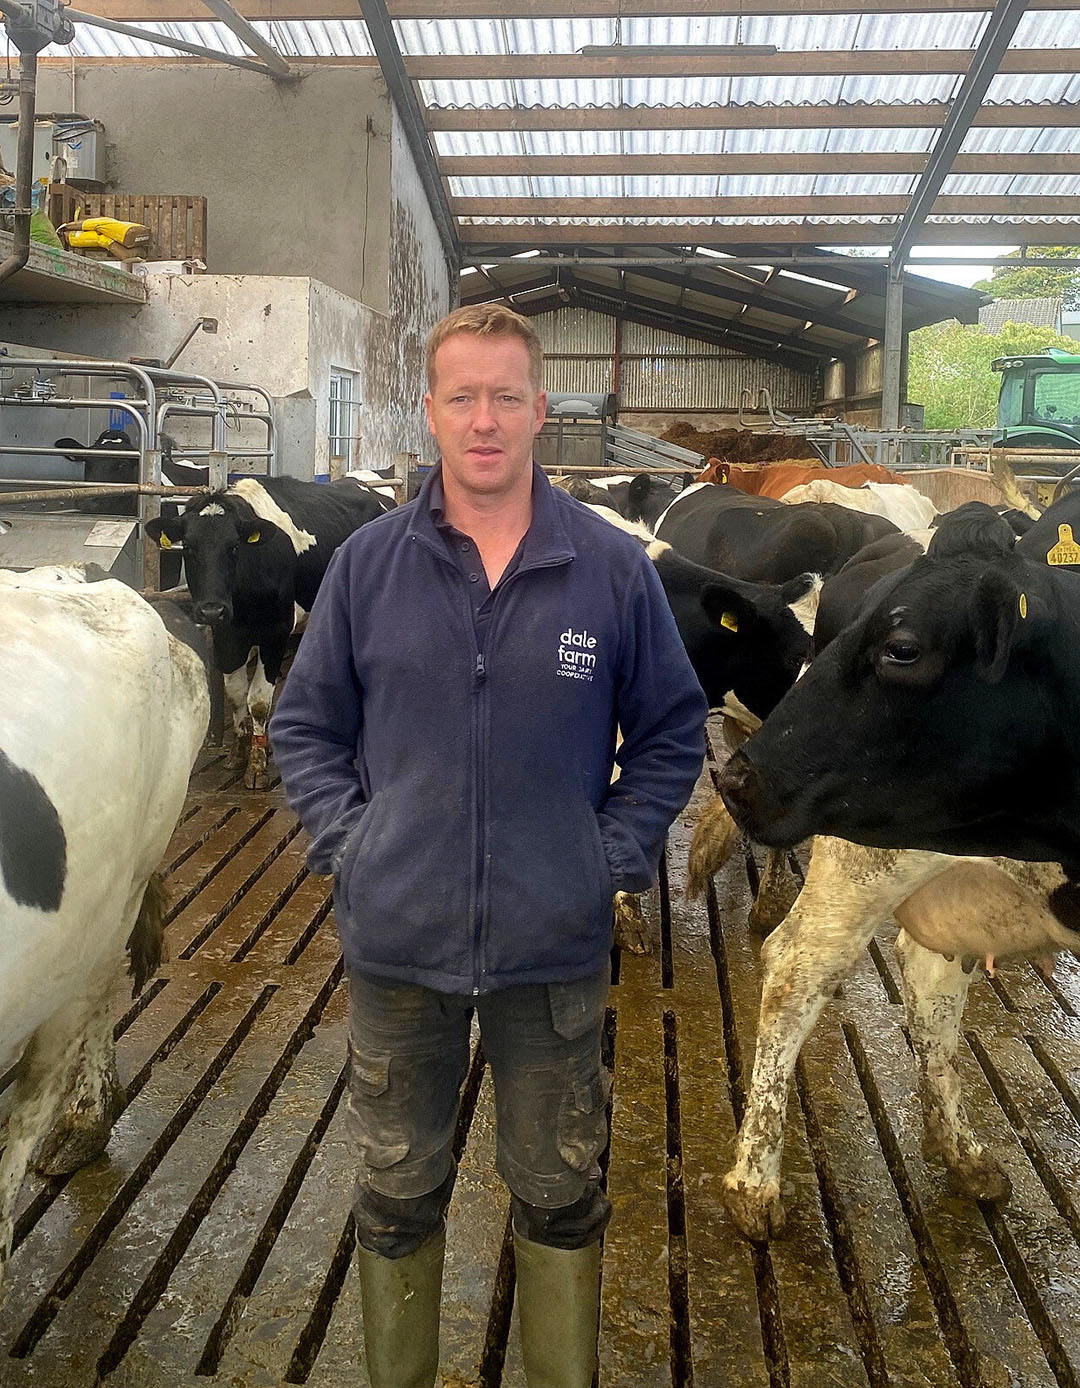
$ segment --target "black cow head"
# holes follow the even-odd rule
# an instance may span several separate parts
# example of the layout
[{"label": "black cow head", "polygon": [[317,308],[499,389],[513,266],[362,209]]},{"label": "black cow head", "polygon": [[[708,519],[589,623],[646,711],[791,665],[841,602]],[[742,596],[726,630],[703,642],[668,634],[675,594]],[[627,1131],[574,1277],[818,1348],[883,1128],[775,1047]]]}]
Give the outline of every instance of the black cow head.
[{"label": "black cow head", "polygon": [[650,550],[688,655],[711,708],[721,707],[730,693],[759,718],[764,718],[791,686],[809,655],[810,637],[791,609],[791,604],[806,595],[815,581],[807,574],[784,585],[767,585],[736,580],[690,562],[665,545]]},{"label": "black cow head", "polygon": [[1074,584],[1080,602],[1080,580],[1018,557],[1007,524],[984,508],[993,519],[970,512],[957,526],[940,529],[926,556],[872,587],[860,618],[838,635],[725,770],[720,791],[738,822],[758,840],[779,847],[820,832],[879,847],[1046,856],[1027,840],[1024,825],[1044,813],[1069,777],[1069,715],[1062,703],[1059,665],[1064,641],[1060,584]]},{"label": "black cow head", "polygon": [[261,519],[245,501],[227,492],[217,492],[192,499],[177,517],[162,516],[147,523],[146,532],[164,551],[178,546],[183,547],[185,576],[192,599],[193,617],[201,624],[219,626],[233,621],[238,580],[253,567],[246,554],[253,547],[276,554],[284,546],[292,553],[292,545],[282,531],[271,522]]}]

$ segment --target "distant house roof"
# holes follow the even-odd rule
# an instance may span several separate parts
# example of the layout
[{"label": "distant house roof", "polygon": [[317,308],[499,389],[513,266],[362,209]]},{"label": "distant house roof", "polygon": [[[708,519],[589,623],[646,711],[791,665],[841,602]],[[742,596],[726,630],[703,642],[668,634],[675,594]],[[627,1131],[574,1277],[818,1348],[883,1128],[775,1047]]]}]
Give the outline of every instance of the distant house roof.
[{"label": "distant house roof", "polygon": [[1005,298],[996,300],[979,309],[979,323],[991,334],[998,334],[1007,322],[1022,323],[1061,331],[1062,301],[1060,297],[1040,298]]}]

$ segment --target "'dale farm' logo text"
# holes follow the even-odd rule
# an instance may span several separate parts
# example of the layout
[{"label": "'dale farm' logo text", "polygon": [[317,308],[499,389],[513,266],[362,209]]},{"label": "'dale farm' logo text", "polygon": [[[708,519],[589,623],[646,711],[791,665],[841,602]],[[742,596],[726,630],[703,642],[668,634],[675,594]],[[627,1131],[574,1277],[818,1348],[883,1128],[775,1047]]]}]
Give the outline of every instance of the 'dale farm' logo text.
[{"label": "'dale farm' logo text", "polygon": [[557,672],[559,676],[591,682],[597,661],[595,650],[598,641],[585,630],[578,632],[568,628],[559,638]]}]

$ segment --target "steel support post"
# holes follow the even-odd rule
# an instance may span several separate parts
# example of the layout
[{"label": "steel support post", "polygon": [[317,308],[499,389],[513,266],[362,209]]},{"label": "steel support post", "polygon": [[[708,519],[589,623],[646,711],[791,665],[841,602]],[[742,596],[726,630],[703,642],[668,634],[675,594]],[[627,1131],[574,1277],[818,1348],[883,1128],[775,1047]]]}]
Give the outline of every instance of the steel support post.
[{"label": "steel support post", "polygon": [[902,265],[890,265],[886,288],[886,304],[883,347],[881,425],[882,430],[899,429],[903,344],[903,292],[904,286]]}]

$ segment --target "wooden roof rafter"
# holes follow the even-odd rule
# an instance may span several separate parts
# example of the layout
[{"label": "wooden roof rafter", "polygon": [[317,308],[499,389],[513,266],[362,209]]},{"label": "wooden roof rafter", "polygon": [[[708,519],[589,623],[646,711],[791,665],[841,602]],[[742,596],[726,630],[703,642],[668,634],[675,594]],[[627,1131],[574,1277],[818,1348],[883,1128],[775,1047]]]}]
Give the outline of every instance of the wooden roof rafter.
[{"label": "wooden roof rafter", "polygon": [[[948,102],[930,102],[913,104],[883,103],[757,105],[593,107],[463,108],[428,106],[427,125],[430,131],[539,131],[703,129],[748,130],[939,128],[949,114]],[[973,120],[972,126],[1002,128],[1069,128],[1080,125],[1080,103],[1002,103],[982,107]]]}]

